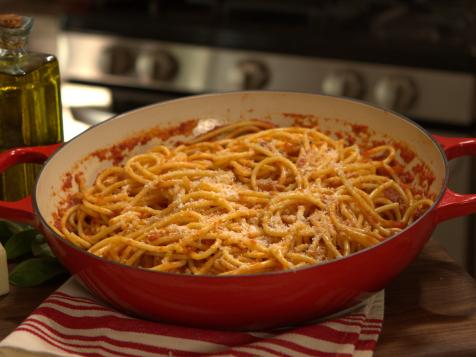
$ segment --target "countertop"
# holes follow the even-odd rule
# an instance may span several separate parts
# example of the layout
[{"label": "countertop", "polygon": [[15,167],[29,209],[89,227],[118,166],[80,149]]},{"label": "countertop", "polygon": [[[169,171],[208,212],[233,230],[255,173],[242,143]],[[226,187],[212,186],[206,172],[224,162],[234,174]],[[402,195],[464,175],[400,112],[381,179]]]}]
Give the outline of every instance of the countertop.
[{"label": "countertop", "polygon": [[418,258],[398,277],[386,289],[385,300],[385,314],[382,334],[377,345],[375,356],[476,356],[476,298],[476,281],[451,259],[438,243],[430,242],[426,246]]},{"label": "countertop", "polygon": [[[385,295],[385,313],[383,329],[374,356],[476,356],[476,287],[476,283],[462,268],[457,265],[437,243],[430,242],[415,261],[387,287]],[[20,288],[12,287],[11,293],[0,298],[0,339],[2,339],[16,327],[38,305],[63,282],[56,281],[37,288]]]}]

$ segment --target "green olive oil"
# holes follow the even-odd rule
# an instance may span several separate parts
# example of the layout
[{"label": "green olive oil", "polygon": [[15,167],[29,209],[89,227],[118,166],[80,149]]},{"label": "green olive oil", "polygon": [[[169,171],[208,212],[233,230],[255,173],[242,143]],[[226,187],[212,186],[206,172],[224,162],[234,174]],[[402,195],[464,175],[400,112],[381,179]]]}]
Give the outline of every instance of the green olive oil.
[{"label": "green olive oil", "polygon": [[[60,91],[60,78],[58,62],[54,56],[25,51],[26,40],[31,26],[31,19],[21,17],[20,26],[13,28],[2,27],[2,14],[0,16],[0,150],[3,151],[10,148],[51,144],[61,142],[63,137]],[[0,199],[7,200],[17,200],[30,194],[37,175],[41,169],[41,165],[35,164],[20,164],[9,169],[0,176]]]}]

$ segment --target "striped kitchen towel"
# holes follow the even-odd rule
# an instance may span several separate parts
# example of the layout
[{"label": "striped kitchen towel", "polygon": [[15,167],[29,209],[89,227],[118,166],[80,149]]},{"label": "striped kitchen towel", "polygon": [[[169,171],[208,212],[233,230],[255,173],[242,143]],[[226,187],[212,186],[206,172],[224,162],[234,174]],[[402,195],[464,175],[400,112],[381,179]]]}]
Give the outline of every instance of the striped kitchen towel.
[{"label": "striped kitchen towel", "polygon": [[13,332],[0,343],[0,352],[9,357],[34,356],[214,356],[371,356],[382,328],[384,305],[384,291],[374,295],[357,309],[345,315],[306,325],[285,330],[262,332],[234,332],[182,327],[137,319],[120,313],[101,303],[72,278],[47,299]]}]

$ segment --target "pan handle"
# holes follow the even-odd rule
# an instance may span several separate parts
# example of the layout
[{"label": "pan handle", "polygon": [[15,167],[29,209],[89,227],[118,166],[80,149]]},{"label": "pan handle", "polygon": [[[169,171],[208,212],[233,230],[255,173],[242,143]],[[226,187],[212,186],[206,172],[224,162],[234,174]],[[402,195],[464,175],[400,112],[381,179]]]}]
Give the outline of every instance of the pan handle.
[{"label": "pan handle", "polygon": [[[15,148],[7,150],[0,153],[0,173],[15,165],[25,163],[44,163],[52,153],[58,149],[61,144],[51,144],[53,145]],[[32,205],[31,196],[29,196],[17,201],[0,201],[0,218],[11,220],[36,226],[36,220]]]},{"label": "pan handle", "polygon": [[[474,213],[476,212],[476,194],[459,194],[447,188],[441,200],[435,208],[436,218],[437,222],[445,221],[449,219]],[[437,135],[432,135],[441,145],[449,161],[450,160],[459,157],[468,155],[475,156],[476,154],[476,138],[461,138],[445,137]]]}]

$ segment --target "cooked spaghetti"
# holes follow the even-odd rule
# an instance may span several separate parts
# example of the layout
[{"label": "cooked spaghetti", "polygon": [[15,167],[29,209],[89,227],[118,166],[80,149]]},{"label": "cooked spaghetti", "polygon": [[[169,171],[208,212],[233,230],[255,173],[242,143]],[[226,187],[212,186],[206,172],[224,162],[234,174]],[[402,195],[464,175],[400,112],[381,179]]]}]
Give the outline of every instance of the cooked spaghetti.
[{"label": "cooked spaghetti", "polygon": [[400,231],[425,211],[433,202],[401,182],[392,165],[396,158],[396,149],[391,145],[383,145],[364,150],[355,145],[345,145],[344,140],[336,140],[314,129],[296,127],[278,128],[262,121],[243,121],[215,129],[190,142],[173,147],[158,146],[147,152],[131,157],[123,165],[107,168],[98,175],[93,185],[88,187],[81,181],[72,206],[63,212],[58,229],[63,236],[76,245],[100,257],[132,266],[159,271],[192,274],[247,274],[297,268],[342,257],[376,244]]}]

